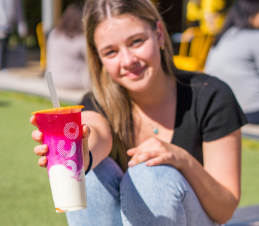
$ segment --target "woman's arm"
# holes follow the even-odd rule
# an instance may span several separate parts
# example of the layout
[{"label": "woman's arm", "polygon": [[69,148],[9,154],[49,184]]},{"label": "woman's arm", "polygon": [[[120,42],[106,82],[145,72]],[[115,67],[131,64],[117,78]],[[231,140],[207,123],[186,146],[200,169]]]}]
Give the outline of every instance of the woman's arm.
[{"label": "woman's arm", "polygon": [[[88,139],[88,146],[92,154],[93,158],[92,170],[94,168],[104,159],[110,154],[112,147],[112,137],[109,124],[107,120],[101,115],[100,114],[93,111],[86,111],[82,112],[82,124],[86,124],[90,129],[91,133]],[[83,147],[87,146],[86,142]],[[85,158],[89,155],[85,154]]]},{"label": "woman's arm", "polygon": [[224,223],[230,219],[239,203],[241,190],[240,188],[241,166],[241,130],[239,129],[230,134],[217,140],[209,142],[204,142],[203,147],[204,167],[194,158],[190,157],[187,164],[180,170],[184,176],[188,181],[194,190],[204,209],[213,220],[219,223]]},{"label": "woman's arm", "polygon": [[[82,111],[82,124],[86,124],[90,129],[89,131],[86,126],[83,126],[83,141],[84,157],[85,169],[87,169],[89,164],[89,151],[90,149],[93,157],[93,161],[91,169],[97,166],[102,160],[108,156],[111,150],[112,146],[112,138],[110,129],[109,125],[107,121],[104,117],[97,113],[92,111]],[[46,167],[47,161],[45,154],[48,150],[47,145],[42,145],[42,138],[43,136],[41,132],[35,129],[32,134],[32,138],[40,144],[35,147],[34,152],[39,156],[43,156],[39,159],[38,164],[42,167]],[[33,115],[30,120],[33,125],[37,127],[36,119]]]}]

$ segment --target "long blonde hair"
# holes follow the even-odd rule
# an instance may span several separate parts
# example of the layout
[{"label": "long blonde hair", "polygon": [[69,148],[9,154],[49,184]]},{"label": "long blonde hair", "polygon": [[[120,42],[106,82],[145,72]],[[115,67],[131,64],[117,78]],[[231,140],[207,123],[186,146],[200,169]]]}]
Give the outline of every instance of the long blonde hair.
[{"label": "long blonde hair", "polygon": [[[94,97],[103,110],[108,121],[109,121],[113,137],[113,148],[110,156],[117,161],[123,170],[126,171],[127,167],[127,163],[129,159],[126,153],[127,150],[135,146],[134,131],[132,112],[132,103],[125,88],[115,83],[107,73],[98,55],[95,44],[94,37],[95,28],[110,15],[114,17],[120,16],[124,14],[129,14],[148,22],[155,31],[156,27],[156,22],[160,21],[163,27],[165,42],[164,49],[160,51],[161,53],[161,62],[164,72],[169,75],[174,75],[175,67],[173,61],[173,53],[171,41],[163,21],[156,8],[150,0],[87,0],[85,6],[83,17],[84,30],[86,35],[87,45],[87,58],[89,67],[93,93]],[[109,12],[106,11],[108,7]]]}]

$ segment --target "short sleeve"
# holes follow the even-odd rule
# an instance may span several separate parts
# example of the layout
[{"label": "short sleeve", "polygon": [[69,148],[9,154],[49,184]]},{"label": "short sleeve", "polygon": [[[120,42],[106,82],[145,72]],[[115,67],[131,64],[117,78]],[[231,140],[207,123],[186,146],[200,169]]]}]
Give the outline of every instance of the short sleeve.
[{"label": "short sleeve", "polygon": [[83,98],[79,104],[84,106],[85,107],[81,110],[84,111],[94,111],[99,113],[101,109],[101,111],[102,111],[100,106],[95,99],[92,92],[88,92],[90,93],[85,94]]},{"label": "short sleeve", "polygon": [[225,136],[230,133],[238,129],[247,123],[247,120],[236,99],[232,91],[228,85],[220,80],[214,77],[209,77],[207,84],[204,88],[200,90],[198,95],[197,102],[197,114],[203,140],[206,142],[215,140]]}]

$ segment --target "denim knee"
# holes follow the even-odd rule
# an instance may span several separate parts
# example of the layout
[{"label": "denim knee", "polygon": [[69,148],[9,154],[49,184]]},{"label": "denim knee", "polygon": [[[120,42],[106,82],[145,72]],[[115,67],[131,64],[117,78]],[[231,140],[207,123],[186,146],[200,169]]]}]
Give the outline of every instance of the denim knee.
[{"label": "denim knee", "polygon": [[168,165],[163,165],[147,167],[144,162],[133,167],[130,167],[123,177],[121,184],[121,202],[122,218],[124,225],[139,225],[160,226],[182,225],[186,225],[186,216],[184,207],[182,201],[185,196],[185,180],[178,170]]},{"label": "denim knee", "polygon": [[147,167],[144,162],[128,169],[123,178],[121,184],[121,205],[123,225],[162,226],[182,225],[180,226],[190,225],[205,226],[216,225],[207,215],[204,211],[197,198],[196,195],[190,185],[179,171],[170,165],[163,165]]},{"label": "denim knee", "polygon": [[175,197],[175,200],[180,200],[181,202],[185,198],[185,194],[186,190],[192,190],[186,180],[183,176],[178,170],[173,167],[169,165],[161,165],[149,167],[144,164],[146,163],[142,163],[132,167],[130,167],[126,173],[128,176],[125,175],[121,187],[123,183],[127,183],[125,180],[126,178],[131,180],[136,188],[145,189],[145,193],[149,193],[146,191],[152,190],[156,193],[156,197],[159,197],[159,194],[169,193]]}]

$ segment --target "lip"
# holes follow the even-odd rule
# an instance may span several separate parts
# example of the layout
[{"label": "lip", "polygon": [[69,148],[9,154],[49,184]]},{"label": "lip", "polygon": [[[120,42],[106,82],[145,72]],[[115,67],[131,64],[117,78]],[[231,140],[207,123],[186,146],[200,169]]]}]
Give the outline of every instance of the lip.
[{"label": "lip", "polygon": [[140,67],[133,70],[131,70],[123,74],[123,78],[125,76],[131,78],[138,78],[147,68],[147,66],[143,66],[145,67]]}]

